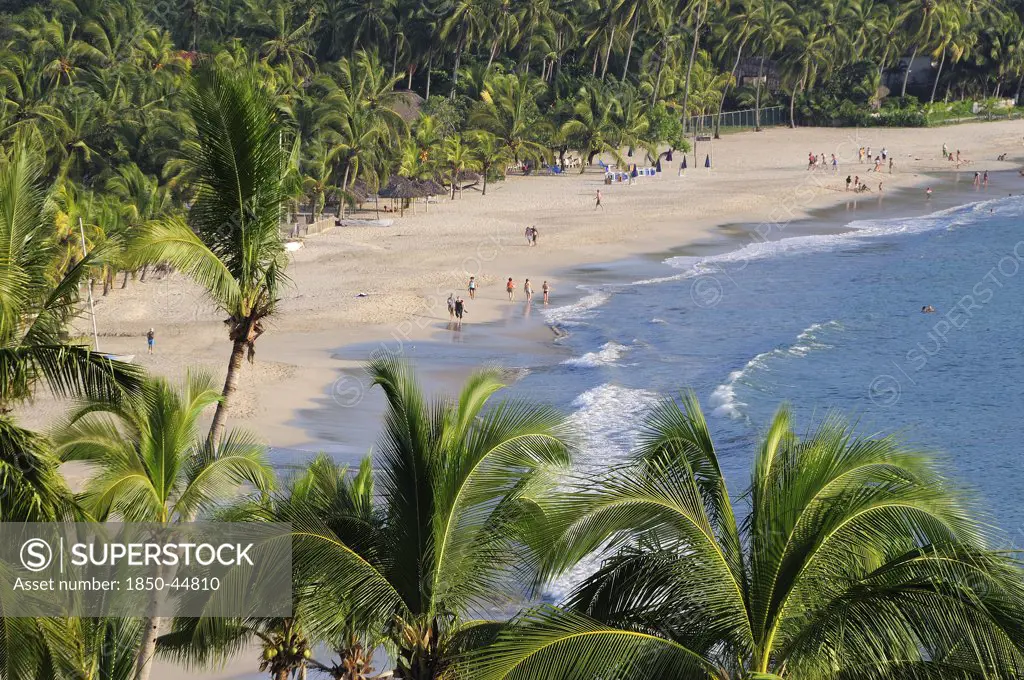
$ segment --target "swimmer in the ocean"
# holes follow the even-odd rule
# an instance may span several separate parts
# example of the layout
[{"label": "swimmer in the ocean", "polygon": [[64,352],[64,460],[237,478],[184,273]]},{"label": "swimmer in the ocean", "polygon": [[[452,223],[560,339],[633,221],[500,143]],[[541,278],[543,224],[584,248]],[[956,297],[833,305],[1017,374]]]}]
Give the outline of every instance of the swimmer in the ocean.
[{"label": "swimmer in the ocean", "polygon": [[927,306],[923,306],[921,312],[924,313],[934,313],[935,311],[934,307],[930,305],[925,305]]}]

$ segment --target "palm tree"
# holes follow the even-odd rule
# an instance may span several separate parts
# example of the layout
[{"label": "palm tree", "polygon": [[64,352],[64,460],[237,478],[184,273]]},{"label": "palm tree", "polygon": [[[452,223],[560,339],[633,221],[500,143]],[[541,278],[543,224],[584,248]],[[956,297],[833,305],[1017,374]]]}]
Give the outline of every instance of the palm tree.
[{"label": "palm tree", "polygon": [[560,134],[571,143],[576,145],[580,152],[586,157],[587,163],[582,165],[580,171],[581,175],[598,153],[611,153],[619,162],[619,134],[615,124],[616,117],[621,111],[619,100],[611,91],[595,82],[582,91],[572,110],[573,117],[561,125]]},{"label": "palm tree", "polygon": [[[95,519],[117,518],[123,521],[168,524],[191,521],[240,493],[243,484],[260,491],[270,490],[272,474],[265,458],[265,449],[249,434],[232,431],[216,450],[199,434],[198,423],[204,410],[223,399],[210,376],[191,372],[181,386],[174,388],[161,378],[147,380],[140,400],[120,406],[98,403],[87,404],[71,414],[68,422],[54,438],[62,461],[85,461],[97,471],[87,483],[79,501],[85,511]],[[151,614],[142,629],[135,665],[135,680],[148,680],[162,619]]]},{"label": "palm tree", "polygon": [[92,267],[103,262],[103,253],[94,251],[78,258],[77,263],[58,270],[61,250],[40,183],[40,154],[19,137],[8,156],[0,153],[0,415],[5,417],[15,405],[30,397],[38,384],[42,383],[57,397],[85,395],[116,401],[138,390],[141,384],[141,373],[137,368],[109,358],[82,345],[66,341],[64,334],[70,323],[79,313],[79,287]]},{"label": "palm tree", "polygon": [[490,622],[519,591],[522,576],[532,567],[524,541],[525,522],[535,509],[527,491],[545,480],[544,470],[564,468],[568,461],[561,417],[553,410],[510,400],[490,405],[491,398],[502,386],[495,371],[481,371],[470,378],[457,398],[426,399],[408,367],[389,355],[373,362],[368,369],[374,383],[382,387],[387,400],[384,431],[376,451],[378,492],[372,492],[368,473],[347,485],[321,470],[315,481],[303,482],[305,502],[278,504],[272,518],[292,524],[296,591],[314,589],[318,596],[299,601],[296,615],[315,638],[338,641],[353,631],[363,632],[373,641],[375,632],[390,630],[396,667],[395,676],[407,680],[433,680],[448,672],[467,642],[495,627]]},{"label": "palm tree", "polygon": [[454,135],[445,140],[443,152],[445,164],[447,169],[451,186],[451,200],[454,200],[456,189],[459,188],[461,198],[460,175],[469,170],[474,170],[479,167],[473,155],[471,148],[464,143],[461,135]]},{"label": "palm tree", "polygon": [[764,74],[764,63],[767,58],[776,54],[788,40],[793,10],[784,0],[753,0],[753,6],[750,11],[752,22],[751,30],[752,38],[760,53],[758,75],[756,82],[755,103],[755,129],[760,130],[760,116],[762,81]]},{"label": "palm tree", "polygon": [[533,610],[476,656],[471,676],[486,680],[509,677],[552,678],[630,677],[771,679],[794,678],[922,678],[1017,677],[1024,666],[1021,568],[1014,557],[987,549],[983,524],[975,518],[974,507],[937,470],[929,456],[886,437],[858,437],[845,422],[833,416],[802,440],[792,432],[789,410],[780,408],[755,451],[745,518],[738,522],[706,423],[694,396],[679,405],[669,402],[653,411],[630,464],[540,502],[552,525],[536,538],[550,545],[545,574],[558,576],[590,554],[603,557],[599,567],[572,591],[562,608]]},{"label": "palm tree", "polygon": [[537,140],[544,127],[537,105],[537,100],[546,89],[543,81],[527,73],[492,76],[489,88],[471,111],[469,121],[472,126],[494,134],[504,145],[516,162],[525,159],[539,159],[545,157],[548,149]]},{"label": "palm tree", "polygon": [[190,88],[189,101],[199,143],[190,149],[195,155],[188,159],[195,168],[196,197],[186,220],[175,217],[155,222],[140,236],[135,255],[140,262],[168,262],[196,281],[226,314],[232,349],[222,395],[210,429],[209,440],[215,447],[219,442],[244,355],[254,361],[256,341],[264,330],[263,321],[275,312],[280,288],[285,281],[284,269],[287,263],[280,229],[281,211],[289,197],[283,183],[287,159],[281,143],[282,132],[271,96],[259,85],[253,72],[230,73],[208,65],[199,72]]},{"label": "palm tree", "polygon": [[483,178],[483,182],[481,195],[486,196],[488,177],[493,167],[503,167],[510,158],[507,148],[501,145],[497,137],[491,133],[484,131],[474,131],[471,136],[472,147],[471,152],[476,163],[479,167]]}]

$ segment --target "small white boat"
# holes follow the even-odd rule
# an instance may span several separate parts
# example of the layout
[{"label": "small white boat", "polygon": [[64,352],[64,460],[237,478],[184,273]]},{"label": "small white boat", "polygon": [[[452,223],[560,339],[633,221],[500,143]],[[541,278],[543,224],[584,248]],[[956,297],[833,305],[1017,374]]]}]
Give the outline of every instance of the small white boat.
[{"label": "small white boat", "polygon": [[387,227],[392,226],[394,220],[390,219],[367,220],[355,219],[343,219],[338,222],[340,226],[353,227]]}]

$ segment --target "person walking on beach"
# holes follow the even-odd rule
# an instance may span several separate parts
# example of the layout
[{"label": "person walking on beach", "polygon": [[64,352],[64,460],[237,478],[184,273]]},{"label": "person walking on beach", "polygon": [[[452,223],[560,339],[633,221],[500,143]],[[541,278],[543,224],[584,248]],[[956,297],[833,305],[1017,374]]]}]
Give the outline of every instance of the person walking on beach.
[{"label": "person walking on beach", "polygon": [[543,301],[545,305],[549,303],[549,297],[550,287],[547,281],[545,280],[542,285]]},{"label": "person walking on beach", "polygon": [[831,156],[831,162],[834,174],[838,174],[839,168],[838,160],[834,153]]},{"label": "person walking on beach", "polygon": [[506,289],[508,296],[509,301],[515,301],[515,285],[512,278],[510,276],[506,284]]},{"label": "person walking on beach", "polygon": [[451,293],[447,300],[447,305],[450,317],[450,320],[454,320],[455,316],[455,298],[454,293]]},{"label": "person walking on beach", "polygon": [[536,246],[537,244],[538,233],[538,229],[533,225],[531,235],[531,246]]},{"label": "person walking on beach", "polygon": [[942,152],[944,160],[948,159],[949,153],[948,148],[946,144],[947,143],[943,143],[942,148]]},{"label": "person walking on beach", "polygon": [[889,159],[888,167],[889,169],[889,174],[893,174],[894,160],[891,156]]},{"label": "person walking on beach", "polygon": [[528,226],[525,230],[525,236],[528,246],[533,246],[533,226]]},{"label": "person walking on beach", "polygon": [[150,328],[146,335],[147,341],[147,354],[154,354],[155,333],[154,329]]},{"label": "person walking on beach", "polygon": [[529,279],[525,279],[524,286],[524,292],[526,299],[527,303],[532,302],[533,289]]},{"label": "person walking on beach", "polygon": [[596,197],[595,210],[599,208],[603,209],[602,202],[602,194],[599,188],[596,192]]},{"label": "person walking on beach", "polygon": [[851,176],[848,175],[845,181],[846,187],[846,191],[849,191],[852,181]]},{"label": "person walking on beach", "polygon": [[468,289],[469,295],[471,299],[475,299],[476,283],[475,276],[471,276],[468,283]]},{"label": "person walking on beach", "polygon": [[466,313],[464,300],[460,296],[455,300],[454,307],[454,314],[456,321],[457,326],[462,326],[463,315]]}]

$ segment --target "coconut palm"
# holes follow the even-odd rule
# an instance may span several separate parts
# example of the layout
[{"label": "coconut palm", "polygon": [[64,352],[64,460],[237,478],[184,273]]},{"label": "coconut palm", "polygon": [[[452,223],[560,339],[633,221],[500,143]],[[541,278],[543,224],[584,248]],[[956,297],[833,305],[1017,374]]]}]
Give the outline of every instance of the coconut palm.
[{"label": "coconut palm", "polygon": [[488,181],[488,177],[493,167],[504,167],[510,159],[508,149],[501,144],[495,135],[485,131],[474,131],[470,137],[472,144],[471,151],[475,161],[479,167],[483,178],[483,182],[481,195],[486,196]]},{"label": "coconut palm", "polygon": [[581,165],[580,174],[584,172],[595,156],[601,153],[610,153],[619,161],[619,133],[615,124],[616,118],[622,112],[619,100],[612,91],[595,81],[582,89],[572,109],[572,118],[561,125],[560,134],[574,145],[586,158],[587,163]]},{"label": "coconut palm", "polygon": [[[265,457],[265,448],[251,435],[233,430],[215,450],[199,432],[199,420],[205,410],[223,399],[210,376],[191,372],[181,386],[173,387],[163,379],[151,378],[144,385],[142,399],[118,406],[100,402],[87,404],[73,412],[54,438],[62,461],[84,461],[95,470],[78,501],[92,518],[164,524],[188,522],[241,493],[244,485],[264,492],[271,488],[272,474]],[[136,680],[147,680],[151,669],[161,618],[151,615],[142,629],[135,665]]]},{"label": "coconut palm", "polygon": [[450,199],[454,200],[457,187],[459,189],[461,198],[460,176],[466,171],[475,170],[479,167],[471,149],[463,140],[461,135],[454,135],[445,140],[443,151],[444,162],[450,183]]},{"label": "coconut palm", "polygon": [[793,8],[783,0],[752,0],[750,9],[751,21],[751,38],[760,53],[755,95],[755,129],[760,131],[760,118],[762,83],[764,76],[764,65],[767,57],[778,52],[787,41],[790,34]]},{"label": "coconut palm", "polygon": [[470,113],[470,124],[474,127],[492,133],[503,143],[515,161],[544,158],[547,153],[546,147],[538,141],[540,132],[544,129],[544,122],[538,111],[537,100],[546,90],[544,82],[527,73],[496,75],[491,79],[489,88]]},{"label": "coconut palm", "polygon": [[174,217],[153,223],[139,238],[135,256],[142,262],[169,262],[202,286],[227,317],[228,335],[232,348],[224,388],[211,425],[209,439],[214,446],[220,441],[244,356],[253,362],[256,341],[263,332],[265,319],[274,314],[287,263],[280,228],[282,210],[289,197],[284,182],[287,161],[273,99],[259,84],[253,72],[226,72],[212,65],[202,68],[192,83],[189,99],[199,144],[189,148],[195,155],[188,159],[195,169],[197,195],[186,219]]},{"label": "coconut palm", "polygon": [[344,642],[345,633],[364,632],[371,641],[381,631],[390,630],[396,677],[411,680],[442,678],[469,641],[495,627],[484,620],[498,618],[503,607],[519,596],[521,580],[532,566],[522,532],[534,506],[525,500],[529,489],[543,480],[546,469],[562,469],[568,462],[561,417],[553,410],[515,401],[490,402],[502,385],[495,371],[481,371],[468,380],[457,399],[444,397],[428,402],[408,367],[393,357],[384,356],[368,367],[373,383],[382,387],[387,401],[383,433],[375,453],[378,465],[374,493],[367,473],[347,485],[324,470],[300,485],[308,502],[278,504],[272,518],[292,524],[296,592],[315,591],[318,596],[299,600],[295,613],[314,638]]},{"label": "coconut palm", "polygon": [[87,395],[116,401],[138,389],[141,383],[140,370],[92,351],[84,345],[67,342],[64,335],[72,321],[80,312],[79,287],[92,267],[102,262],[103,253],[90,252],[66,269],[57,270],[62,249],[54,237],[53,217],[40,184],[40,154],[20,138],[7,156],[0,153],[0,414],[6,414],[17,404],[30,397],[40,382],[58,397]]},{"label": "coconut palm", "polygon": [[844,422],[832,416],[802,439],[793,434],[789,409],[780,408],[754,452],[751,484],[744,494],[744,517],[738,519],[706,423],[694,396],[679,405],[669,402],[653,411],[629,465],[539,501],[551,529],[537,538],[550,545],[545,573],[549,578],[563,573],[588,556],[601,556],[600,565],[569,594],[562,608],[541,608],[527,614],[474,657],[473,678],[736,678],[765,680],[787,678],[1016,678],[1024,668],[1024,584],[1016,559],[987,549],[985,530],[972,504],[940,472],[930,456],[887,437],[860,437]]}]

